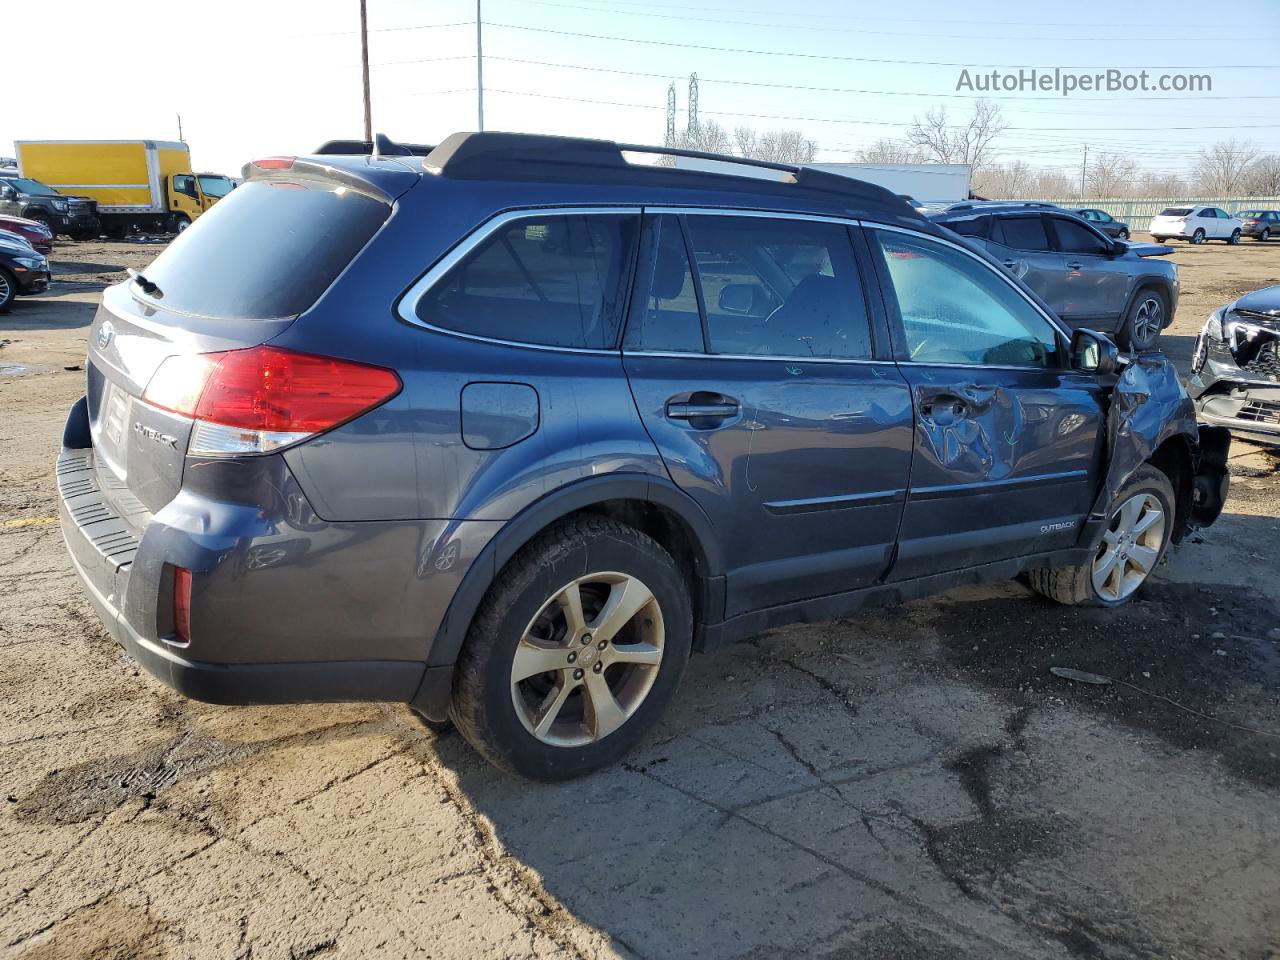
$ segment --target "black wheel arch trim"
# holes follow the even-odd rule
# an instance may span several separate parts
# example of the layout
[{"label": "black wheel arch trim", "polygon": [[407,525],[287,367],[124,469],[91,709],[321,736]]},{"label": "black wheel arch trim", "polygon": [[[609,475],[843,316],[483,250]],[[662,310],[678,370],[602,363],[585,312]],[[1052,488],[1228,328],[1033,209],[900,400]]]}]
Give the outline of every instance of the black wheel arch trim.
[{"label": "black wheel arch trim", "polygon": [[709,519],[693,499],[669,480],[653,473],[626,472],[582,479],[558,488],[534,502],[505,524],[482,550],[456,590],[428,651],[426,671],[411,705],[430,719],[441,720],[446,715],[454,666],[475,613],[502,567],[542,530],[565,516],[611,501],[637,501],[669,509],[685,524],[694,548],[700,622],[695,624],[695,648],[705,623],[720,622],[724,609],[724,562]]}]

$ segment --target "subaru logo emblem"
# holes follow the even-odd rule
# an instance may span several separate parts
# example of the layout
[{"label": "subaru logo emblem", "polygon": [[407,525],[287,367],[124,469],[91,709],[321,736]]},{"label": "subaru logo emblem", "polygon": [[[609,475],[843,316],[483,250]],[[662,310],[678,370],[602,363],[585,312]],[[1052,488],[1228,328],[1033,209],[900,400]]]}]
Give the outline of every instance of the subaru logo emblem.
[{"label": "subaru logo emblem", "polygon": [[98,342],[100,349],[105,349],[110,343],[114,336],[114,327],[110,321],[106,321],[100,326],[97,337]]}]

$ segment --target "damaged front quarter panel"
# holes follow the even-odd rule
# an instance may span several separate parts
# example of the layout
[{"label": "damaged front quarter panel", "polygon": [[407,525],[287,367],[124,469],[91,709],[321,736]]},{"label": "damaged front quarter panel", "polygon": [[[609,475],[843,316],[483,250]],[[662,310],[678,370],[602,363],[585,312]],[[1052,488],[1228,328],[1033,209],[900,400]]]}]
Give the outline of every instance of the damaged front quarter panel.
[{"label": "damaged front quarter panel", "polygon": [[1108,509],[1127,480],[1143,464],[1154,459],[1168,463],[1178,462],[1168,456],[1160,458],[1159,452],[1168,441],[1180,438],[1190,459],[1191,484],[1180,490],[1173,542],[1177,542],[1192,528],[1212,525],[1221,511],[1228,491],[1227,454],[1231,438],[1226,428],[1197,425],[1194,405],[1179,380],[1175,368],[1164,354],[1153,352],[1138,355],[1124,367],[1111,391],[1107,420],[1107,462],[1104,481],[1091,511],[1087,541],[1093,543],[1106,528]]}]

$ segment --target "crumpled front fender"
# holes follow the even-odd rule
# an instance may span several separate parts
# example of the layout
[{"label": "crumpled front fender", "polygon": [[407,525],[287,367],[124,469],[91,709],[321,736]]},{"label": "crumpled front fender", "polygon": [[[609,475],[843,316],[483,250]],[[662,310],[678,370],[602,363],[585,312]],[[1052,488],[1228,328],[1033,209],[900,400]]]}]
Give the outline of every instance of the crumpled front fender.
[{"label": "crumpled front fender", "polygon": [[1111,391],[1107,422],[1107,462],[1103,482],[1092,509],[1089,525],[1097,537],[1105,528],[1108,511],[1122,486],[1171,437],[1182,436],[1189,446],[1194,482],[1193,506],[1182,529],[1173,532],[1176,542],[1193,526],[1207,526],[1217,519],[1225,501],[1228,484],[1226,460],[1230,442],[1229,432],[1218,428],[1197,426],[1194,405],[1179,380],[1175,368],[1163,353],[1151,352],[1138,355],[1125,367]]}]

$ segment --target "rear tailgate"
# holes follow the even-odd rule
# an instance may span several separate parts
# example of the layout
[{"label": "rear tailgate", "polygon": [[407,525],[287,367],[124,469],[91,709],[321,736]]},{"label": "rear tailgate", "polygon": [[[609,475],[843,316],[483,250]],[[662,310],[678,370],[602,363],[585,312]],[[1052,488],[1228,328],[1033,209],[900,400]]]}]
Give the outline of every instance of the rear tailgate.
[{"label": "rear tailgate", "polygon": [[124,520],[138,537],[153,515],[178,494],[192,421],[146,402],[146,387],[166,358],[249,348],[274,339],[315,302],[383,224],[391,212],[391,199],[372,190],[353,189],[349,183],[304,173],[250,181],[234,191],[177,238],[138,279],[107,289],[88,336],[87,403],[95,472],[105,506]]}]

